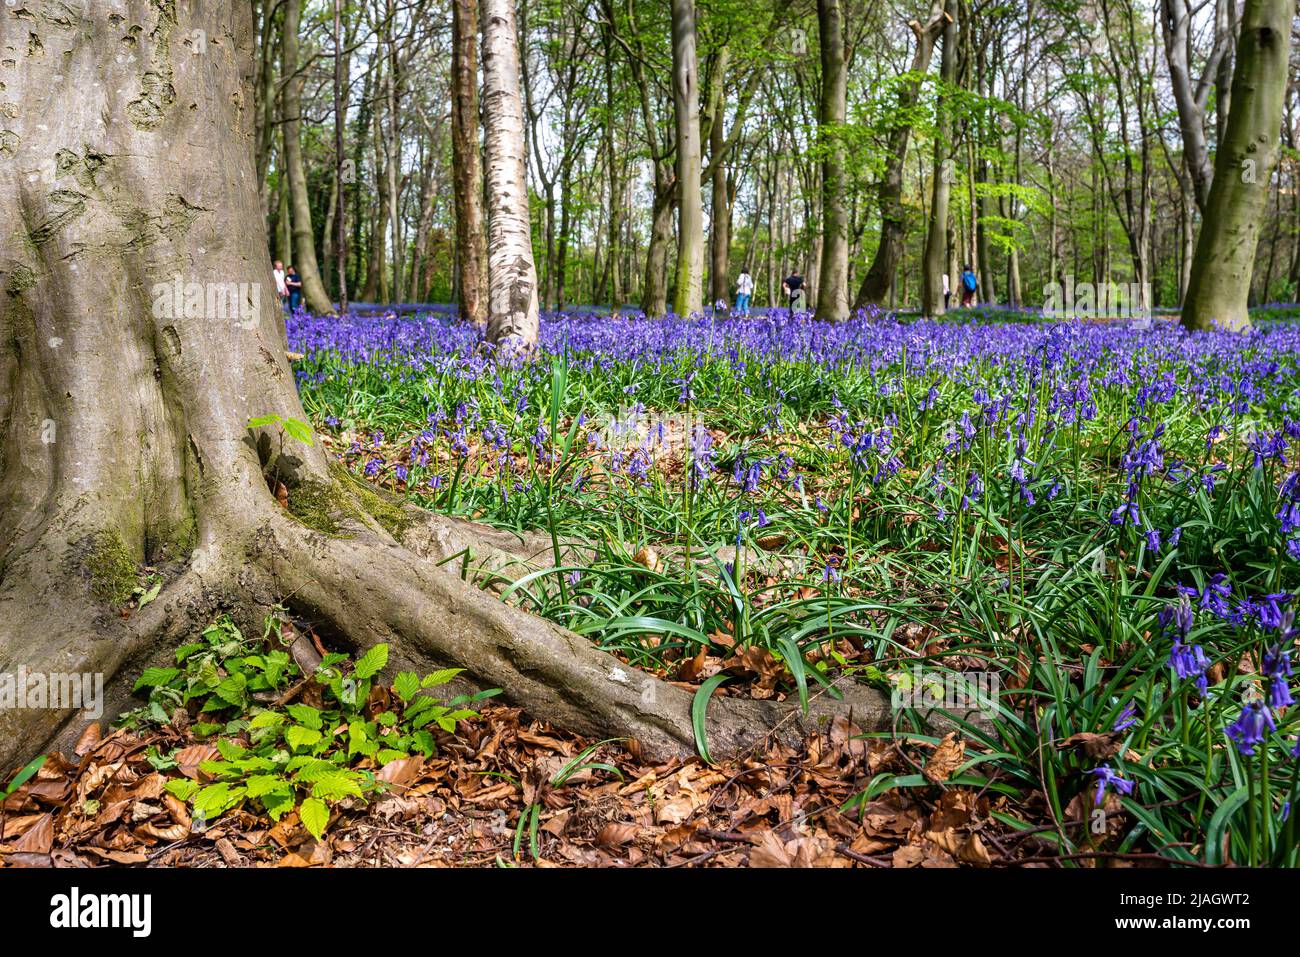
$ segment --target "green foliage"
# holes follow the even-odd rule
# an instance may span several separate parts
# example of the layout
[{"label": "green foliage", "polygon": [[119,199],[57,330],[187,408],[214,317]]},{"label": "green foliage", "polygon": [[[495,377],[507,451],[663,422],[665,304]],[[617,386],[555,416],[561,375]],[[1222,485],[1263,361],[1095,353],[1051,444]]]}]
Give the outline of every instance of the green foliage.
[{"label": "green foliage", "polygon": [[275,413],[252,418],[246,424],[247,429],[255,429],[273,426],[277,427],[281,435],[281,449],[283,446],[283,439],[286,435],[308,446],[314,446],[314,437],[311,427],[306,423],[292,417],[283,417]]},{"label": "green foliage", "polygon": [[14,793],[37,773],[48,759],[48,755],[40,755],[21,768],[0,794],[0,802]]},{"label": "green foliage", "polygon": [[[606,762],[587,760],[603,745],[623,740],[616,737],[595,742],[584,749],[567,762],[542,787],[552,789],[558,789],[563,787],[578,774],[584,771],[605,771],[622,781],[623,775],[616,767]],[[512,851],[517,859],[520,855],[524,834],[528,835],[530,853],[535,860],[540,858],[539,841],[539,825],[542,802],[535,799],[524,808],[517,823]]]},{"label": "green foliage", "polygon": [[[384,788],[375,771],[389,762],[418,755],[430,758],[437,748],[433,728],[452,734],[459,723],[478,716],[466,706],[495,692],[457,697],[445,703],[421,691],[447,684],[461,669],[446,669],[421,677],[413,672],[400,672],[390,684],[376,683],[388,660],[388,645],[375,644],[349,666],[346,656],[332,654],[323,659],[312,678],[321,707],[288,698],[302,675],[287,650],[279,618],[271,617],[261,637],[245,637],[227,616],[205,629],[199,641],[178,648],[175,667],[146,668],[136,683],[136,692],[147,692],[148,703],[122,719],[130,726],[167,723],[177,707],[197,717],[192,734],[215,745],[220,756],[199,765],[204,783],[177,777],[167,783],[167,791],[191,804],[196,818],[208,822],[241,805],[260,810],[276,821],[296,807],[304,826],[318,839],[326,828],[333,805],[362,800]],[[166,771],[175,767],[174,755],[151,755],[154,766]]]}]

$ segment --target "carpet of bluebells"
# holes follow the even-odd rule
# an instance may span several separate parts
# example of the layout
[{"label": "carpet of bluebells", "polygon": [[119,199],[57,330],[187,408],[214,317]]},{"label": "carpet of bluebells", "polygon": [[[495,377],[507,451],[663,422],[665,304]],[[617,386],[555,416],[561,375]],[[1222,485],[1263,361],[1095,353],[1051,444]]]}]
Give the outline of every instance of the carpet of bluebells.
[{"label": "carpet of bluebells", "polygon": [[[551,316],[544,321],[538,355],[497,357],[475,330],[438,315],[373,313],[339,318],[292,317],[288,331],[303,403],[323,437],[354,472],[428,507],[590,544],[583,557],[522,578],[507,595],[648,671],[699,687],[701,695],[834,696],[836,682],[855,679],[888,690],[899,704],[894,739],[927,755],[941,738],[924,719],[930,710],[952,709],[970,745],[948,780],[990,797],[988,814],[1063,856],[1149,856],[1171,862],[1295,864],[1300,721],[1292,704],[1293,596],[1300,582],[1300,323],[1268,318],[1251,334],[1186,333],[1170,321],[1107,323],[975,320],[851,322],[830,327],[796,316],[650,321],[637,317]],[[917,773],[865,775],[861,803],[895,789],[933,789],[918,763]],[[989,715],[982,721],[953,706],[952,691]]]}]

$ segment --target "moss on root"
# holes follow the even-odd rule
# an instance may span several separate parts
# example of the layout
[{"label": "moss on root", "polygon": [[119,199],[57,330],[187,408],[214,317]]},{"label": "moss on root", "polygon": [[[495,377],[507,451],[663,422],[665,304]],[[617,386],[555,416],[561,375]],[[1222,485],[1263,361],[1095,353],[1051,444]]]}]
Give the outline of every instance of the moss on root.
[{"label": "moss on root", "polygon": [[331,463],[331,470],[339,480],[355,498],[360,507],[395,538],[400,538],[401,533],[410,525],[411,519],[401,502],[376,489],[350,472],[338,461]]},{"label": "moss on root", "polygon": [[367,514],[380,526],[397,539],[412,521],[401,502],[376,489],[347,470],[340,462],[335,461],[329,466],[333,481],[307,480],[295,486],[288,492],[288,509],[291,515],[302,524],[314,530],[330,536],[340,536],[341,522],[348,519],[361,520]]},{"label": "moss on root", "polygon": [[197,526],[191,518],[174,525],[157,539],[146,540],[146,564],[155,565],[173,561],[182,561],[191,553],[197,541]]},{"label": "moss on root", "polygon": [[288,510],[293,517],[306,527],[330,536],[338,536],[340,532],[339,517],[355,517],[359,513],[337,483],[311,480],[296,485],[288,495]]},{"label": "moss on root", "polygon": [[138,570],[134,557],[116,531],[100,532],[94,539],[85,564],[89,570],[92,593],[99,599],[114,606],[122,605],[129,601],[137,584]]}]

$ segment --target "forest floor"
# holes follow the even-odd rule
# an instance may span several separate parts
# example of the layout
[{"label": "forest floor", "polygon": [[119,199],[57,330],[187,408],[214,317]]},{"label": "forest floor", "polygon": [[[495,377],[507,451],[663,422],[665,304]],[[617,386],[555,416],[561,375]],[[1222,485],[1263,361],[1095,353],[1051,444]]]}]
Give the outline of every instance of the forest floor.
[{"label": "forest floor", "polygon": [[[196,780],[208,778],[198,765],[216,757],[218,749],[170,726],[141,736],[120,730],[102,736],[99,724],[91,724],[68,759],[53,755],[36,776],[5,801],[0,857],[9,866],[353,867],[564,866],[942,867],[1044,863],[1034,827],[1017,833],[989,815],[1006,800],[965,787],[945,786],[943,778],[963,761],[964,744],[951,738],[931,747],[924,773],[936,786],[933,800],[920,800],[918,792],[891,791],[846,813],[843,809],[876,773],[914,770],[914,759],[895,741],[864,739],[847,719],[840,719],[797,751],[778,746],[741,760],[708,765],[698,759],[650,765],[613,743],[594,744],[529,719],[514,707],[487,706],[479,719],[464,723],[455,736],[441,734],[436,757],[394,760],[379,773],[388,791],[369,803],[344,801],[323,838],[315,840],[292,811],[276,822],[241,808],[198,831],[185,803],[163,789],[168,778],[149,761],[150,754],[171,753],[179,773]],[[577,768],[559,785],[552,784],[568,766]]]}]

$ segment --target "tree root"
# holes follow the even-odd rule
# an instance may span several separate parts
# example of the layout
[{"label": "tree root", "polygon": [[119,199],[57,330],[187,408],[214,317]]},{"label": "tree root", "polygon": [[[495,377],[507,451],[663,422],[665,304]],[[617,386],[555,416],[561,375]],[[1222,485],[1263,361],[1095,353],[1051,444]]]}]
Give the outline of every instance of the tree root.
[{"label": "tree root", "polygon": [[[629,748],[652,760],[689,757],[698,750],[691,716],[694,693],[641,672],[563,628],[495,598],[461,577],[459,566],[436,564],[463,553],[503,568],[528,562],[544,568],[553,560],[549,536],[517,535],[435,515],[404,533],[405,546],[381,531],[358,527],[350,537],[330,537],[305,528],[277,508],[257,524],[239,580],[214,586],[191,568],[165,589],[159,598],[126,620],[111,623],[91,640],[86,629],[67,629],[60,641],[9,642],[0,665],[23,661],[30,670],[103,673],[112,712],[126,706],[130,679],[151,654],[159,658],[215,614],[243,601],[266,611],[278,601],[320,624],[321,632],[359,649],[387,641],[393,665],[419,670],[459,666],[475,688],[501,688],[507,698],[536,717],[585,735],[622,739]],[[771,741],[796,743],[837,715],[850,715],[863,730],[887,729],[893,717],[887,696],[845,680],[840,701],[825,693],[814,696],[805,715],[796,703],[715,696],[707,708],[707,746],[711,757],[732,757]],[[75,711],[0,712],[0,765],[7,767],[40,750],[64,729],[62,744],[80,733]]]},{"label": "tree root", "polygon": [[[326,546],[290,527],[275,534],[281,588],[363,647],[379,641],[391,642],[396,658],[420,667],[462,667],[477,686],[502,688],[506,697],[535,716],[582,734],[622,738],[649,758],[685,757],[697,751],[691,715],[692,692],[657,679],[625,663],[557,625],[499,601],[459,577],[412,557],[408,550],[379,541],[359,539],[333,540]],[[874,690],[845,683],[842,701],[819,695],[804,715],[795,703],[716,697],[707,708],[707,744],[711,756],[732,756],[772,738],[796,742],[834,715],[852,713],[860,728],[887,728],[893,715],[887,697]],[[517,560],[519,556],[496,548],[506,541],[494,534],[478,540],[469,523],[446,525],[448,539],[432,555],[475,548],[480,555],[493,550]]]}]

